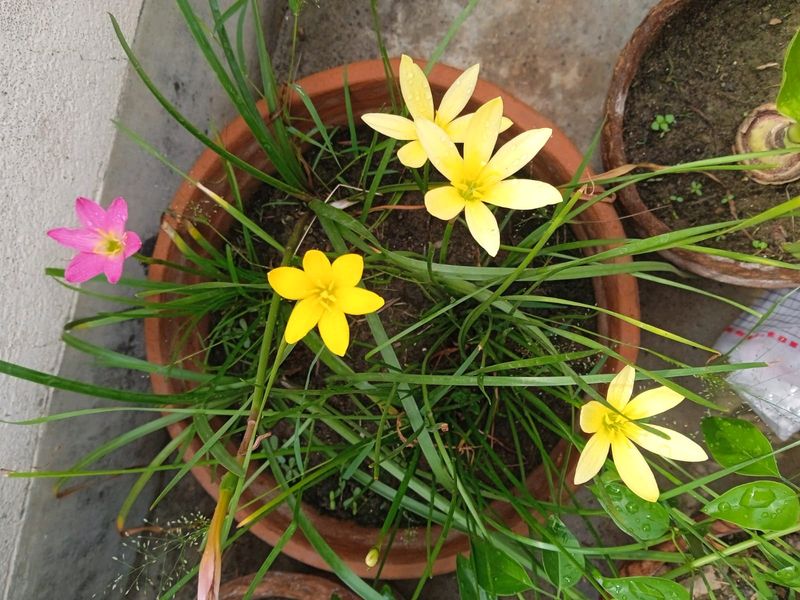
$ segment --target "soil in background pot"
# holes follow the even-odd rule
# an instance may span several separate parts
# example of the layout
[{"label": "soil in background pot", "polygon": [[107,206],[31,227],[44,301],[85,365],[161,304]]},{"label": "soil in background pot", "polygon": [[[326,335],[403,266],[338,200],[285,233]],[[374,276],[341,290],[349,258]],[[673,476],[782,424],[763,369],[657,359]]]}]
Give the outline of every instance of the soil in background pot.
[{"label": "soil in background pot", "polygon": [[[625,153],[630,163],[645,162],[668,165],[731,154],[736,131],[746,115],[759,104],[774,101],[780,84],[783,58],[787,44],[800,26],[800,6],[796,0],[717,0],[694,0],[664,26],[658,38],[643,58],[625,104],[624,127]],[[759,185],[737,171],[714,171],[712,177],[697,174],[675,175],[652,179],[636,185],[642,201],[672,229],[753,216],[799,194],[800,181],[781,186]],[[705,242],[709,246],[798,263],[800,259],[784,249],[784,244],[800,241],[800,220],[784,218]],[[667,132],[655,131],[650,127],[658,115],[675,117]]]},{"label": "soil in background pot", "polygon": [[[399,204],[420,207],[416,210],[373,211],[366,224],[375,226],[372,231],[386,248],[396,251],[410,251],[424,254],[431,244],[437,250],[434,259],[438,261],[438,245],[444,236],[446,223],[429,215],[424,209],[422,194],[407,191]],[[367,526],[382,526],[390,505],[389,501],[352,480],[342,481],[335,475],[307,488],[302,499],[323,513]],[[390,337],[416,322],[434,303],[426,289],[400,278],[376,279],[367,282],[367,287],[385,298],[387,303],[380,313],[383,325]],[[300,202],[288,201],[274,189],[264,186],[251,200],[245,211],[250,218],[281,243],[285,243],[291,230],[308,210]],[[458,433],[486,419],[491,404],[472,388],[457,388],[449,395],[451,404],[463,404],[464,410],[450,410],[454,420],[448,423],[448,431],[442,433],[443,439],[460,453],[480,457],[480,450],[462,444]],[[530,472],[542,462],[539,450],[526,434],[518,435],[524,463],[520,468],[510,421],[501,411],[493,418],[491,436],[494,450],[512,472]],[[315,356],[301,344],[297,344],[280,377],[300,388],[324,389],[331,372],[318,361],[311,369]],[[351,318],[351,344],[345,360],[359,373],[380,362],[379,356],[368,360],[364,356],[375,345],[365,318]],[[462,223],[456,223],[449,241],[447,263],[477,266],[484,255]],[[595,301],[591,279],[587,280],[546,282],[535,290],[536,295],[554,296],[593,305]],[[502,234],[507,242],[518,243],[534,229],[548,221],[551,209],[515,212]],[[435,340],[422,334],[412,334],[395,347],[398,360],[416,373]],[[426,372],[453,372],[462,360],[455,334],[431,356]],[[558,313],[551,310],[539,313],[564,323],[579,323],[587,329],[595,329],[594,312],[590,310],[567,309]],[[300,256],[310,249],[332,250],[323,229],[315,221],[308,230],[297,252]],[[335,394],[326,400],[327,405],[345,416],[363,412],[351,397]],[[334,431],[319,422],[314,429],[314,436],[327,445],[349,447]],[[561,418],[567,420],[571,409],[566,402],[541,391],[536,394]],[[294,434],[294,422],[285,418],[270,429],[274,446]],[[278,266],[276,252],[260,240],[253,239],[257,255],[276,259],[268,268]],[[560,438],[548,429],[540,428],[544,449],[551,450]],[[565,227],[556,232],[552,244],[576,241],[570,229]],[[570,364],[578,373],[588,373],[595,365],[594,359],[585,359]],[[422,525],[426,522],[413,515],[403,514],[398,524],[402,527]],[[411,435],[406,423],[390,416],[384,424],[384,428],[402,427],[401,434]],[[244,244],[240,227],[235,226],[227,238],[235,246]],[[329,458],[320,452],[311,452],[306,468],[320,464]],[[315,170],[325,179],[334,177],[339,170],[326,171],[326,165],[318,165]],[[563,353],[574,349],[562,337],[552,340]],[[512,345],[514,351],[523,358],[531,357],[532,350]],[[210,359],[212,364],[222,364],[226,357],[213,350]],[[369,431],[377,431],[378,422],[365,420],[360,425]],[[333,136],[333,143],[349,143],[349,136]],[[334,199],[354,193],[341,187]],[[399,175],[402,165],[394,161],[389,168]],[[396,485],[393,477],[380,475],[387,484]],[[386,199],[377,197],[372,206],[385,205]],[[422,456],[417,469],[429,470]],[[453,319],[465,318],[470,306]],[[371,130],[359,130],[359,134],[371,137]],[[501,220],[509,211],[501,210],[496,214]],[[247,375],[249,368],[244,365],[238,374]],[[381,413],[377,406],[369,409],[378,417]],[[495,260],[498,264],[505,257],[502,251]],[[523,291],[528,284],[514,284]],[[390,174],[383,181],[392,182]]]}]

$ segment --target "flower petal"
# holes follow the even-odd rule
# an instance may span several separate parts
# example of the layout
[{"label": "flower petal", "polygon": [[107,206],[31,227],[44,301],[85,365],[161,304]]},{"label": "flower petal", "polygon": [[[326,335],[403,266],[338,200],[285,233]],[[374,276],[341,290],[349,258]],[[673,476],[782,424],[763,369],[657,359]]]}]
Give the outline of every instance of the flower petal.
[{"label": "flower petal", "polygon": [[420,168],[427,162],[428,157],[422,145],[418,140],[413,140],[405,144],[398,150],[397,154],[398,158],[403,165],[410,168]]},{"label": "flower petal", "polygon": [[449,220],[457,216],[465,208],[465,202],[463,198],[453,186],[444,186],[429,190],[425,195],[424,199],[426,208],[429,213],[435,217],[444,220]]},{"label": "flower petal", "polygon": [[580,425],[582,430],[587,433],[594,433],[602,429],[604,417],[608,414],[609,409],[597,401],[589,401],[581,407],[580,418]]},{"label": "flower petal", "polygon": [[371,291],[357,287],[352,287],[338,290],[336,295],[337,305],[342,312],[351,315],[365,315],[376,311],[384,305],[384,301],[382,297]]},{"label": "flower petal", "polygon": [[475,64],[464,71],[453,83],[449,88],[443,97],[436,114],[436,122],[442,126],[444,126],[456,118],[466,105],[473,94],[478,78],[480,66],[479,64]]},{"label": "flower petal", "polygon": [[434,116],[433,101],[429,84],[425,75],[421,68],[413,62],[411,58],[406,55],[402,55],[399,70],[399,78],[402,95],[408,109],[414,120],[421,119],[433,120]]},{"label": "flower petal", "polygon": [[76,202],[75,209],[77,217],[83,226],[89,228],[96,228],[101,229],[106,227],[106,211],[97,203],[87,198],[81,197],[77,197]]},{"label": "flower petal", "polygon": [[108,259],[106,256],[85,252],[81,252],[74,257],[70,262],[65,271],[65,279],[71,283],[81,283],[87,281],[100,274],[103,273]]},{"label": "flower petal", "polygon": [[442,129],[430,121],[418,121],[416,125],[419,138],[424,150],[434,167],[451,182],[460,180],[463,172],[463,160],[454,144]]},{"label": "flower petal", "polygon": [[499,182],[490,188],[484,196],[483,201],[493,205],[511,209],[524,210],[529,210],[561,202],[563,198],[557,188],[545,182],[527,179],[512,179]]},{"label": "flower petal", "polygon": [[124,258],[128,258],[140,250],[142,243],[141,239],[135,232],[127,231],[124,235],[123,241],[124,249]]},{"label": "flower petal", "polygon": [[469,114],[458,117],[443,127],[449,138],[455,143],[463,143],[465,139],[471,120],[475,113],[469,113]]},{"label": "flower petal", "polygon": [[499,179],[504,179],[514,174],[531,161],[552,135],[552,130],[548,128],[542,128],[524,132],[503,145],[492,158],[487,167],[498,174]]},{"label": "flower petal", "polygon": [[323,341],[328,349],[335,354],[343,357],[349,344],[349,327],[345,315],[341,311],[333,310],[326,310],[319,322],[319,330]]},{"label": "flower petal", "polygon": [[332,265],[332,272],[333,280],[337,288],[351,288],[356,286],[359,282],[363,274],[364,261],[362,255],[349,253],[341,255],[335,259]]},{"label": "flower petal", "polygon": [[[469,124],[474,113],[466,114],[455,119],[445,126],[443,128],[454,143],[463,143],[465,139]],[[514,123],[506,117],[501,117],[500,133],[510,128]]]},{"label": "flower petal", "polygon": [[496,220],[490,209],[486,205],[479,201],[472,201],[465,204],[465,213],[467,225],[470,232],[479,245],[484,248],[490,256],[496,256],[500,244],[499,229]]},{"label": "flower petal", "polygon": [[653,433],[630,421],[625,428],[625,435],[637,444],[649,451],[669,459],[691,462],[697,462],[707,460],[708,456],[701,446],[686,436],[670,429],[659,426],[648,424],[648,427],[663,433],[666,438]]},{"label": "flower petal", "polygon": [[658,498],[659,492],[655,478],[649,466],[639,450],[635,447],[631,441],[622,435],[616,437],[611,447],[613,459],[618,472],[623,481],[637,496],[654,503]]},{"label": "flower petal", "polygon": [[128,208],[125,199],[121,197],[117,197],[112,202],[107,209],[106,214],[104,229],[117,234],[121,237],[125,231],[125,227],[128,217]]},{"label": "flower petal", "polygon": [[661,386],[641,393],[634,397],[626,407],[624,413],[626,417],[631,420],[636,420],[653,416],[665,412],[678,405],[685,397],[665,386]]},{"label": "flower petal", "polygon": [[380,133],[394,139],[403,140],[415,140],[417,136],[415,127],[413,121],[401,116],[382,113],[369,113],[362,116],[362,120],[369,126]]},{"label": "flower petal", "polygon": [[574,479],[576,485],[584,483],[596,475],[602,467],[607,457],[610,445],[610,441],[607,436],[598,433],[590,437],[579,458],[576,468]]},{"label": "flower petal", "polygon": [[332,280],[332,268],[329,260],[324,253],[318,250],[308,250],[303,257],[303,267],[306,273],[317,287],[328,287]]},{"label": "flower petal", "polygon": [[608,386],[607,397],[607,401],[621,413],[625,408],[632,394],[635,377],[635,371],[632,366],[626,365],[613,379]]},{"label": "flower petal", "polygon": [[292,267],[278,267],[270,271],[267,276],[270,285],[274,291],[282,297],[289,300],[300,300],[308,297],[315,293],[316,287],[310,277],[302,270]]},{"label": "flower petal", "polygon": [[91,253],[102,240],[102,236],[95,230],[87,228],[58,228],[47,231],[47,235],[59,243],[70,248],[83,252]]},{"label": "flower petal", "polygon": [[498,97],[486,103],[477,110],[471,119],[464,142],[464,163],[465,177],[472,179],[477,179],[478,175],[491,158],[498,137],[503,108],[502,98]]},{"label": "flower petal", "polygon": [[288,320],[285,332],[285,339],[287,343],[292,344],[297,342],[303,338],[320,320],[325,309],[316,296],[312,296],[301,300],[295,305]]},{"label": "flower petal", "polygon": [[104,272],[108,282],[111,284],[116,284],[119,280],[122,273],[124,262],[124,256],[120,255],[115,256],[106,257],[104,268]]}]

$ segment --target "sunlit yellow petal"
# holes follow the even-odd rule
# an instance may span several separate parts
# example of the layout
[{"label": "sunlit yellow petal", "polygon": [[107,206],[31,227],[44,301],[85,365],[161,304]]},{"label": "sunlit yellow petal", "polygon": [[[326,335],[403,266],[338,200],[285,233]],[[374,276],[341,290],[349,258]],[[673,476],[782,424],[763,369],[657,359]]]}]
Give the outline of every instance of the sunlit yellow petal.
[{"label": "sunlit yellow petal", "polygon": [[580,414],[580,425],[582,430],[587,433],[594,433],[598,431],[602,428],[605,416],[609,413],[609,409],[597,401],[590,401],[582,406]]},{"label": "sunlit yellow petal", "polygon": [[607,395],[607,401],[619,411],[623,411],[627,404],[632,394],[635,377],[635,371],[632,366],[626,365],[614,378],[609,385]]},{"label": "sunlit yellow petal", "polygon": [[[445,126],[443,127],[450,138],[454,143],[463,143],[465,139],[469,124],[474,113],[469,113],[469,114],[458,117]],[[500,132],[502,132],[510,128],[514,123],[506,117],[501,117]]]},{"label": "sunlit yellow petal", "polygon": [[425,152],[436,169],[446,177],[450,182],[460,180],[463,170],[463,161],[454,144],[442,129],[430,121],[416,121],[418,135]]},{"label": "sunlit yellow petal", "polygon": [[678,405],[685,397],[665,386],[661,386],[641,393],[634,397],[625,408],[624,413],[629,419],[634,420],[645,418],[662,413]]},{"label": "sunlit yellow petal", "polygon": [[463,143],[465,139],[469,126],[469,124],[474,113],[469,113],[469,114],[458,117],[443,127],[451,141],[455,143]]},{"label": "sunlit yellow petal", "polygon": [[466,203],[465,208],[465,213],[467,225],[471,234],[479,245],[491,256],[496,256],[500,244],[499,229],[496,220],[490,209],[486,205],[479,201],[471,201]]},{"label": "sunlit yellow petal", "polygon": [[708,456],[702,447],[687,437],[670,429],[654,425],[647,425],[648,428],[654,429],[668,437],[662,437],[645,429],[634,423],[630,422],[625,426],[625,434],[634,442],[647,450],[663,457],[681,461],[696,462],[707,460]]},{"label": "sunlit yellow petal", "polygon": [[649,466],[639,450],[633,444],[629,439],[621,435],[616,437],[611,445],[613,459],[618,472],[623,481],[635,494],[648,501],[654,502],[658,499],[659,491],[655,478]]},{"label": "sunlit yellow petal", "polygon": [[403,165],[410,168],[420,168],[425,164],[428,159],[428,157],[422,145],[418,140],[414,140],[405,144],[398,150],[397,154],[398,158]]},{"label": "sunlit yellow petal", "polygon": [[294,307],[291,313],[286,327],[285,336],[286,342],[292,344],[297,342],[303,338],[319,321],[323,313],[323,307],[316,295],[299,301]]},{"label": "sunlit yellow petal", "polygon": [[305,298],[314,293],[315,289],[314,283],[308,275],[302,270],[292,267],[278,267],[270,271],[267,276],[269,283],[273,290],[282,297],[291,300],[297,300]]},{"label": "sunlit yellow petal", "polygon": [[369,113],[362,116],[362,120],[373,129],[386,136],[400,140],[412,140],[416,139],[416,130],[413,121],[403,117],[395,115],[380,113]]},{"label": "sunlit yellow petal", "polygon": [[341,311],[335,310],[326,310],[319,321],[319,329],[323,342],[330,351],[339,356],[343,356],[345,353],[349,344],[349,327],[345,315]]},{"label": "sunlit yellow petal", "polygon": [[453,83],[449,88],[443,97],[436,114],[436,121],[440,126],[444,126],[457,117],[467,104],[473,93],[478,77],[480,65],[476,64],[464,71]]},{"label": "sunlit yellow petal", "polygon": [[574,483],[577,485],[584,483],[596,475],[602,467],[608,454],[610,443],[609,438],[601,433],[591,436],[579,458],[577,465],[574,479]]},{"label": "sunlit yellow petal", "polygon": [[425,195],[425,206],[429,213],[435,217],[444,220],[449,220],[457,216],[465,208],[465,202],[463,198],[453,186],[444,186],[429,190]]},{"label": "sunlit yellow petal", "polygon": [[503,145],[492,158],[488,166],[492,170],[497,173],[499,179],[504,179],[512,175],[528,164],[544,145],[552,134],[552,130],[548,128],[541,128],[524,132]]},{"label": "sunlit yellow petal", "polygon": [[433,120],[434,114],[432,94],[426,76],[420,67],[413,62],[411,58],[406,55],[402,55],[399,70],[399,78],[402,95],[410,113],[415,120],[420,119]]},{"label": "sunlit yellow petal", "polygon": [[558,203],[562,201],[562,196],[558,189],[545,182],[527,179],[511,179],[499,182],[490,188],[483,197],[483,201],[499,207],[521,210],[527,210],[539,208],[544,206]]},{"label": "sunlit yellow petal", "polygon": [[332,276],[331,263],[322,251],[316,250],[308,250],[303,257],[303,267],[306,273],[317,287],[326,287],[332,282]]},{"label": "sunlit yellow petal", "polygon": [[384,300],[378,294],[359,287],[352,287],[337,291],[336,298],[338,308],[346,314],[355,315],[365,315],[376,311],[384,305]]},{"label": "sunlit yellow petal", "polygon": [[357,254],[343,254],[335,259],[332,265],[332,274],[334,283],[337,288],[351,288],[357,285],[361,279],[363,272],[364,261],[362,256]]},{"label": "sunlit yellow petal", "polygon": [[502,98],[498,97],[481,106],[474,114],[469,124],[464,143],[464,176],[471,179],[476,179],[483,168],[488,163],[494,149],[499,131],[503,108]]}]

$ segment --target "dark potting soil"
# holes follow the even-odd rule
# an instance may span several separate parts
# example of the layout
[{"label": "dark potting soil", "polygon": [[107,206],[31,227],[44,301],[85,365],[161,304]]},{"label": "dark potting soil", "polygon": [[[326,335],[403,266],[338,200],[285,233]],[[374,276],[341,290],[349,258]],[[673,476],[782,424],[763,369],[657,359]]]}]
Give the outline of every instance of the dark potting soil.
[{"label": "dark potting soil", "polygon": [[[442,411],[448,430],[440,432],[446,444],[480,464],[481,451],[477,442],[468,443],[460,434],[475,427],[475,423],[487,424],[490,430],[479,430],[491,439],[493,450],[514,473],[528,473],[543,461],[539,451],[529,436],[520,433],[519,442],[524,462],[520,467],[511,423],[502,410],[489,419],[490,402],[476,390],[459,388],[445,400],[450,410]],[[421,193],[406,192],[400,203],[409,209],[373,210],[367,221],[377,239],[388,249],[425,254],[433,246],[436,261],[446,223],[426,213]],[[382,526],[390,505],[389,501],[350,479],[345,482],[334,476],[325,479],[304,491],[303,500],[322,512],[339,518],[352,519],[365,526]],[[393,336],[419,320],[434,303],[431,295],[438,292],[399,278],[376,277],[365,281],[366,287],[388,300],[380,312],[381,320],[388,336]],[[421,372],[422,363],[427,358],[427,373],[452,372],[465,360],[458,349],[456,330],[443,341],[423,328],[394,345],[394,349],[406,372]],[[266,185],[250,200],[246,210],[247,215],[281,243],[286,243],[290,232],[301,219],[310,217],[308,209],[300,202],[287,200]],[[293,387],[325,390],[332,374],[303,344],[297,344],[282,371],[281,380]],[[365,358],[375,344],[364,317],[350,318],[351,345],[344,360],[357,372],[383,369],[380,356]],[[449,240],[446,263],[478,266],[484,256],[463,223],[456,223]],[[569,299],[593,305],[594,295],[591,280],[546,282],[536,289],[535,294]],[[504,240],[515,244],[548,219],[551,210],[515,212],[502,235]],[[296,252],[300,257],[309,249],[333,250],[318,221],[312,222]],[[343,415],[363,414],[364,408],[356,405],[358,401],[346,395],[333,395],[325,400],[327,407]],[[593,310],[571,310],[558,315],[550,310],[552,320],[579,322],[588,329],[594,329]],[[348,446],[333,430],[318,422],[312,435],[326,445],[345,450]],[[411,430],[397,402],[396,414],[386,415],[384,429],[396,430],[399,436],[411,436]],[[295,421],[284,419],[271,425],[269,431],[276,441],[289,439],[295,432]],[[568,420],[571,409],[568,404],[544,392],[536,393],[562,419]],[[253,240],[266,268],[277,267],[280,259],[275,251],[261,241]],[[305,468],[317,467],[331,457],[316,451],[309,454]],[[543,446],[550,449],[558,442],[559,436],[540,426]],[[587,373],[595,364],[591,358],[571,363],[576,372]],[[510,342],[509,347],[522,358],[542,353]],[[569,227],[555,233],[553,244],[575,240]],[[412,515],[402,515],[398,526],[422,525],[424,521]],[[463,321],[472,306],[467,306],[450,316],[454,326]],[[358,423],[369,433],[377,433],[378,418]],[[235,245],[243,243],[240,230],[234,230],[227,237]],[[575,350],[559,337],[552,340],[561,351]],[[352,190],[340,188],[330,200],[353,194]],[[379,470],[379,479],[396,486],[396,481]],[[373,405],[368,408],[375,417],[380,417],[382,409]],[[417,468],[426,471],[429,467],[421,456]],[[377,208],[387,203],[379,196],[372,205]],[[412,443],[406,448],[405,457],[411,459]],[[224,357],[212,357],[212,361],[219,365]],[[315,169],[325,175],[324,166]],[[399,163],[390,166],[400,171]],[[361,468],[370,464],[367,457]],[[507,211],[498,211],[501,219]],[[502,252],[495,260],[503,260]]]},{"label": "dark potting soil", "polygon": [[[668,165],[731,154],[737,128],[752,109],[766,102],[774,102],[780,83],[785,48],[800,25],[800,4],[795,0],[694,0],[678,15],[670,20],[643,59],[626,100],[624,120],[625,152],[629,162]],[[695,174],[672,175],[653,179],[636,185],[642,201],[673,229],[754,216],[800,193],[800,182],[779,186],[761,185],[750,180],[740,171],[714,171],[711,176]],[[800,223],[792,217],[787,217],[705,242],[709,246],[794,262],[799,260],[783,249],[783,243],[800,241]],[[667,133],[651,130],[651,124],[658,115],[673,115],[675,120]]]}]

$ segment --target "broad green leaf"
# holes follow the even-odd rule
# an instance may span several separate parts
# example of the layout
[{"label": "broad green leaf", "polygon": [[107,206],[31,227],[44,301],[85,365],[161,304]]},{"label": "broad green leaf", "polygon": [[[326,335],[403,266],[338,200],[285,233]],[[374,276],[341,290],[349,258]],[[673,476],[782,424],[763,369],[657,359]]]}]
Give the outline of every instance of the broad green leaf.
[{"label": "broad green leaf", "polygon": [[475,574],[478,585],[491,594],[502,596],[517,594],[532,588],[533,584],[526,570],[518,563],[508,555],[496,549],[485,541],[475,538],[472,542],[472,551],[475,563]]},{"label": "broad green leaf", "polygon": [[662,577],[634,577],[613,579],[607,578],[602,581],[603,588],[616,600],[689,600],[689,593],[682,585]]},{"label": "broad green leaf", "polygon": [[[565,551],[555,551],[545,550],[542,557],[543,567],[552,584],[561,589],[573,586],[581,579],[586,558],[581,554],[572,554],[572,561]],[[561,520],[552,515],[548,522],[547,531],[558,543],[567,548],[580,546],[579,542]]]},{"label": "broad green leaf", "polygon": [[662,504],[649,502],[636,495],[619,480],[613,479],[614,475],[606,473],[592,489],[603,508],[614,521],[620,529],[638,540],[645,541],[658,539],[668,531],[670,522],[668,510]]},{"label": "broad green leaf", "polygon": [[765,575],[769,580],[784,586],[791,588],[800,588],[800,566],[789,566],[780,569],[772,573]]},{"label": "broad green leaf", "polygon": [[457,555],[457,567],[456,574],[459,592],[459,596],[461,600],[489,600],[490,597],[487,592],[478,585],[476,574],[470,559],[462,555]]},{"label": "broad green leaf", "polygon": [[778,530],[794,526],[800,517],[800,502],[794,491],[784,484],[771,481],[757,481],[732,488],[714,500],[706,504],[702,511],[707,515],[728,521],[743,527],[764,530]]},{"label": "broad green leaf", "polygon": [[800,30],[794,36],[788,47],[785,57],[783,68],[782,83],[776,101],[777,108],[780,113],[796,121],[800,121],[800,40]]},{"label": "broad green leaf", "polygon": [[745,467],[740,468],[736,472],[745,475],[768,476],[780,477],[775,457],[771,455],[773,449],[768,439],[756,426],[749,422],[741,419],[716,417],[707,417],[702,420],[701,427],[709,450],[716,461],[723,467],[731,467],[754,458],[763,457],[762,460]]}]

